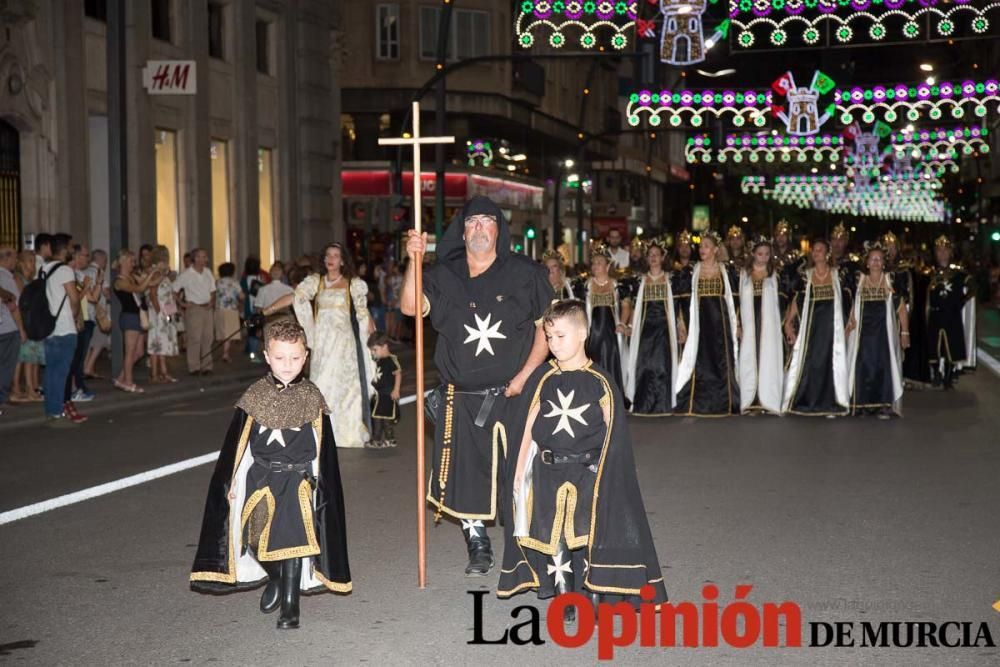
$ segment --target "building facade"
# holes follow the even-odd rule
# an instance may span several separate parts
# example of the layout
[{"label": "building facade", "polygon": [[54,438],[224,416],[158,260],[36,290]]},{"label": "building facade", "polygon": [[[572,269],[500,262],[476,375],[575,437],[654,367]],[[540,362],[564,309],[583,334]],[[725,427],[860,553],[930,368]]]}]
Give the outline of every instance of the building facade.
[{"label": "building facade", "polygon": [[[456,136],[456,143],[446,148],[446,201],[442,217],[447,220],[466,195],[480,193],[479,179],[490,178],[491,191],[511,217],[513,242],[537,257],[545,247],[575,242],[579,224],[585,237],[593,229],[597,170],[632,170],[645,181],[647,161],[617,162],[620,140],[628,147],[642,138],[622,139],[620,81],[623,59],[595,50],[599,57],[563,59],[546,57],[563,51],[536,45],[530,53],[513,44],[513,3],[490,0],[453,1],[445,65],[463,65],[446,76],[444,134]],[[409,150],[401,152],[403,179],[391,182],[399,168],[396,151],[378,147],[378,137],[396,136],[409,127],[409,107],[415,92],[424,87],[436,72],[439,22],[445,3],[422,0],[397,0],[393,2],[345,2],[341,8],[344,40],[351,64],[343,70],[341,131],[344,165],[344,202],[349,228],[391,234],[409,224],[406,198],[400,196],[399,182],[411,183]],[[423,154],[425,221],[434,219],[434,150],[425,147]],[[435,133],[436,90],[432,87],[422,98],[422,133]],[[560,216],[561,239],[554,238],[554,215]],[[369,187],[376,179],[383,184],[376,195]],[[629,210],[621,219],[634,218],[629,200]],[[643,199],[648,193],[644,188],[636,194]],[[577,185],[586,192],[577,199]],[[663,170],[657,161],[658,180]],[[577,214],[581,199],[585,210]]]},{"label": "building facade", "polygon": [[[340,53],[334,4],[323,0],[145,0],[126,3],[125,124],[127,199],[127,244],[134,249],[143,243],[167,245],[174,267],[183,253],[195,247],[207,248],[213,265],[257,255],[264,263],[314,249],[343,231],[335,176],[339,171],[338,85],[335,77]],[[107,0],[28,0],[0,3],[0,229],[3,242],[24,245],[38,232],[67,231],[96,248],[109,248],[109,136],[107,66]]]}]

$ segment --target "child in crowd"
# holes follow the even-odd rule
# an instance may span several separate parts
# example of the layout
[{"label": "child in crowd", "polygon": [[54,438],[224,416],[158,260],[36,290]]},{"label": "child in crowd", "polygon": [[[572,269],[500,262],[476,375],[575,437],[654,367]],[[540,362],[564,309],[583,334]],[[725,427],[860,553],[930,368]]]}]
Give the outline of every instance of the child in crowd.
[{"label": "child in crowd", "polygon": [[233,339],[237,337],[241,327],[240,313],[243,309],[244,295],[239,283],[235,279],[236,266],[232,263],[228,262],[219,265],[219,279],[216,284],[215,338],[217,342],[223,340],[222,355],[222,362],[231,362],[230,349]]},{"label": "child in crowd", "polygon": [[[605,370],[595,366],[585,353],[588,326],[585,303],[578,299],[553,302],[543,317],[544,332],[554,359],[539,367],[525,386],[525,394],[532,397],[513,475],[514,521],[507,521],[504,561],[497,593],[500,598],[533,588],[540,599],[569,592],[588,593],[595,605],[603,593],[637,603],[644,587],[643,601],[659,604],[668,600],[638,484],[621,390]],[[576,608],[570,604],[563,619],[573,620]]]},{"label": "child in crowd", "polygon": [[297,628],[299,623],[301,591],[348,593],[352,590],[347,554],[344,502],[335,440],[327,406],[319,389],[302,374],[308,355],[303,328],[289,320],[278,320],[264,327],[264,356],[271,372],[250,386],[238,403],[208,490],[199,544],[190,577],[192,590],[205,593],[222,593],[246,590],[265,584],[259,607],[264,614],[280,609],[278,629]]},{"label": "child in crowd", "polygon": [[373,431],[370,448],[397,447],[394,433],[394,426],[398,421],[398,403],[400,396],[402,374],[398,358],[389,351],[389,338],[385,332],[376,331],[369,337],[368,346],[377,365],[372,383],[375,388],[375,394],[371,400],[371,412]]}]

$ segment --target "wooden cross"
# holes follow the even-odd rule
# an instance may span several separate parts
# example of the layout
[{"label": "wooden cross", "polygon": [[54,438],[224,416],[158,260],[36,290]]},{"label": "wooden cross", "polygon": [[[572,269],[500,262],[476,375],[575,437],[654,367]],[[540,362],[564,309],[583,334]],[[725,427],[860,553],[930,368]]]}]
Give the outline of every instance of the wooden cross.
[{"label": "wooden cross", "polygon": [[[418,585],[421,589],[426,587],[426,501],[424,415],[424,349],[423,326],[422,270],[423,254],[413,257],[415,300],[417,314],[415,321],[416,370],[417,472]],[[421,145],[426,144],[447,144],[456,142],[454,136],[422,137],[420,131],[420,104],[415,100],[412,104],[412,136],[378,139],[379,145],[412,146],[413,150],[413,213],[414,227],[418,234],[422,232],[422,208]]]}]

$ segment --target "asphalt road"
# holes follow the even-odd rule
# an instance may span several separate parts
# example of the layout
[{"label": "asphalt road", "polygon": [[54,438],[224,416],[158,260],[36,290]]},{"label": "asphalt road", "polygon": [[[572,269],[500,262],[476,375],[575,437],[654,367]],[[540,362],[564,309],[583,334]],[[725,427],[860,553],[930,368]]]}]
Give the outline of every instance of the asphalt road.
[{"label": "asphalt road", "polygon": [[[1000,614],[990,608],[1000,597],[1000,487],[1000,381],[983,368],[951,393],[909,393],[902,420],[773,418],[631,420],[639,475],[670,598],[702,603],[702,585],[717,583],[722,607],[732,599],[736,584],[752,584],[751,603],[793,601],[801,605],[803,622],[872,621],[988,622],[994,641],[1000,642]],[[349,545],[356,592],[346,597],[325,595],[303,598],[303,628],[288,633],[274,630],[275,617],[258,613],[256,592],[210,598],[189,592],[187,582],[211,466],[207,465],[92,500],[0,526],[0,585],[5,601],[0,619],[0,663],[84,665],[193,663],[310,665],[349,664],[590,664],[596,662],[596,640],[574,650],[554,646],[542,622],[543,646],[472,646],[472,590],[492,590],[497,580],[464,578],[464,544],[457,527],[448,523],[428,530],[429,587],[415,588],[414,456],[412,436],[392,451],[340,450],[348,512]],[[1,433],[0,512],[217,450],[237,393],[218,392],[99,417],[76,431],[50,431],[33,426]],[[628,648],[615,653],[616,663],[693,665],[798,664],[999,664],[1000,648],[762,648]],[[503,603],[490,594],[484,599],[484,635],[494,639],[512,624],[511,612],[521,604],[546,609],[531,593]],[[406,407],[399,434],[413,433],[413,406]]]}]

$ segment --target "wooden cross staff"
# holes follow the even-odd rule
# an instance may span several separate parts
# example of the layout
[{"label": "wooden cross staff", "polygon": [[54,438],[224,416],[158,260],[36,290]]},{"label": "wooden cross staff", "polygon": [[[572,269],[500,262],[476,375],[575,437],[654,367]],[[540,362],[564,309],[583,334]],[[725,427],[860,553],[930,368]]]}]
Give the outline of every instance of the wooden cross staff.
[{"label": "wooden cross staff", "polygon": [[[421,589],[426,587],[426,513],[424,411],[424,361],[422,267],[423,255],[419,253],[414,259],[414,303],[418,312],[415,319],[416,372],[417,470],[418,585]],[[378,139],[379,145],[407,145],[413,147],[413,213],[414,227],[418,234],[422,233],[421,150],[422,144],[447,144],[456,142],[454,136],[422,137],[420,131],[420,104],[415,100],[412,104],[412,137]]]}]

